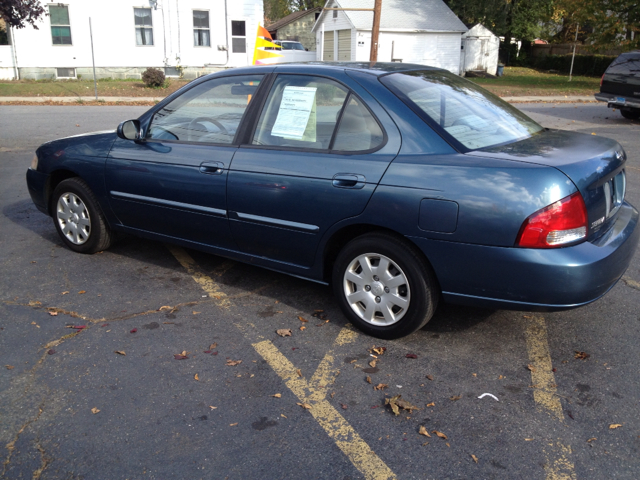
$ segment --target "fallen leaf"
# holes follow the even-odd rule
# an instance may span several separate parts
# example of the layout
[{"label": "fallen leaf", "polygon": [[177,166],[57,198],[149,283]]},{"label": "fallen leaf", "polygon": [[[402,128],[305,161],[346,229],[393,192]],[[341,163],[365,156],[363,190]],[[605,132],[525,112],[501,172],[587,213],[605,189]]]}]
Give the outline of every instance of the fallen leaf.
[{"label": "fallen leaf", "polygon": [[333,392],[330,394],[330,398],[334,398],[335,392]]},{"label": "fallen leaf", "polygon": [[346,409],[345,410],[349,407],[345,404],[342,404],[341,402],[341,405],[342,409]]},{"label": "fallen leaf", "polygon": [[366,378],[367,383],[371,384],[372,383],[371,378],[372,377],[368,376]]},{"label": "fallen leaf", "polygon": [[609,429],[616,429],[623,426],[621,425],[623,424],[611,424],[610,426],[609,424]]},{"label": "fallen leaf", "polygon": [[79,294],[84,294],[87,292],[84,290],[82,290],[77,293]]},{"label": "fallen leaf", "polygon": [[185,354],[174,354],[174,359],[178,360],[182,360],[190,358]]},{"label": "fallen leaf", "polygon": [[329,323],[329,321],[331,320],[327,319],[325,321],[319,324],[316,324],[317,327],[319,327],[323,326],[328,323]]},{"label": "fallen leaf", "polygon": [[389,399],[389,398],[385,399],[385,405],[389,405],[395,415],[399,415],[399,409],[401,408],[407,410],[411,413],[415,409],[419,408],[402,399],[401,395],[397,395]]},{"label": "fallen leaf", "polygon": [[233,423],[228,426],[237,426],[238,424],[238,422],[234,423]]},{"label": "fallen leaf", "polygon": [[279,393],[275,393],[277,394],[272,395],[272,397],[279,398],[281,398],[282,395]]},{"label": "fallen leaf", "polygon": [[299,377],[302,377],[301,369],[297,369],[296,372]]},{"label": "fallen leaf", "polygon": [[427,404],[426,403],[426,407],[433,407],[435,406],[435,402],[431,402]]},{"label": "fallen leaf", "polygon": [[65,295],[71,293],[68,291],[65,291],[61,292],[61,295]]},{"label": "fallen leaf", "polygon": [[227,359],[226,364],[226,366],[235,366],[240,364],[241,362],[242,364],[242,360],[238,360],[236,361],[229,359]]},{"label": "fallen leaf", "polygon": [[536,372],[536,368],[533,365],[529,364],[527,365],[527,369],[531,371],[532,372]]},{"label": "fallen leaf", "polygon": [[419,428],[419,432],[417,432],[421,435],[428,436],[426,437],[431,437],[431,436],[428,432],[424,426],[420,426]]},{"label": "fallen leaf", "polygon": [[192,311],[192,314],[195,315],[202,313],[197,311]]},{"label": "fallen leaf", "polygon": [[431,381],[435,380],[433,379],[435,378],[431,375],[427,375],[426,378]]},{"label": "fallen leaf", "polygon": [[585,360],[591,356],[585,352],[577,351],[575,351],[575,353],[574,358],[577,359]]},{"label": "fallen leaf", "polygon": [[14,366],[10,365],[5,365],[5,366],[7,370],[11,370],[14,369]]},{"label": "fallen leaf", "polygon": [[595,437],[593,437],[589,439],[588,438],[587,443],[589,443],[593,441],[597,440],[597,438]]},{"label": "fallen leaf", "polygon": [[456,401],[462,398],[461,395],[456,395],[451,397],[450,398],[451,401]]},{"label": "fallen leaf", "polygon": [[291,329],[279,329],[275,331],[279,336],[283,337],[288,336],[292,336],[292,332]]},{"label": "fallen leaf", "polygon": [[299,329],[300,330],[302,331],[306,329],[306,327],[304,326],[300,326]]},{"label": "fallen leaf", "polygon": [[135,329],[130,330],[130,333],[135,333],[137,332],[137,328],[133,328]]},{"label": "fallen leaf", "polygon": [[172,310],[173,307],[169,306],[161,306],[158,310],[158,311],[171,310]]},{"label": "fallen leaf", "polygon": [[65,328],[77,329],[78,330],[82,330],[86,328],[86,325],[69,325]]},{"label": "fallen leaf", "polygon": [[298,318],[301,322],[305,322],[305,323],[309,321],[300,316],[298,316]]},{"label": "fallen leaf", "polygon": [[53,349],[51,349],[47,351],[48,355],[52,355],[56,353],[57,352]]},{"label": "fallen leaf", "polygon": [[121,355],[126,356],[126,355],[125,351],[114,351],[114,353]]},{"label": "fallen leaf", "polygon": [[448,437],[443,433],[436,430],[435,430],[431,432],[435,434],[439,437],[445,440],[447,440]]},{"label": "fallen leaf", "polygon": [[58,312],[56,311],[50,311],[48,312],[50,316],[57,316],[58,314]]},{"label": "fallen leaf", "polygon": [[417,355],[415,354],[406,354],[406,358],[417,359]]},{"label": "fallen leaf", "polygon": [[387,386],[389,385],[380,383],[376,386],[374,386],[374,390],[378,390],[380,391],[385,389],[389,387]]},{"label": "fallen leaf", "polygon": [[370,367],[375,368],[377,363],[377,360],[373,359],[375,360],[370,361],[369,363]]},{"label": "fallen leaf", "polygon": [[478,459],[475,455],[471,454],[471,456],[473,460],[476,464],[478,463]]},{"label": "fallen leaf", "polygon": [[217,343],[214,343],[210,345],[209,350],[215,350],[213,349],[217,348]]},{"label": "fallen leaf", "polygon": [[289,418],[287,417],[283,414],[281,414],[281,417],[285,418]]},{"label": "fallen leaf", "polygon": [[100,410],[95,407],[94,406],[91,410],[92,414],[96,414],[100,412]]},{"label": "fallen leaf", "polygon": [[30,301],[29,300],[28,305],[31,306],[41,305],[41,302],[39,301]]},{"label": "fallen leaf", "polygon": [[375,344],[372,348],[372,351],[379,355],[383,355],[386,350],[386,347],[375,347]]},{"label": "fallen leaf", "polygon": [[203,351],[203,353],[207,354],[211,354],[211,350],[207,350]]},{"label": "fallen leaf", "polygon": [[[498,379],[501,380],[505,377],[503,375],[499,375]],[[553,370],[555,373],[555,368]]]},{"label": "fallen leaf", "polygon": [[198,375],[197,372],[194,376],[194,378],[197,382],[198,381],[200,380]]},{"label": "fallen leaf", "polygon": [[301,403],[297,402],[297,406],[298,405],[305,409],[311,409],[311,405],[310,405],[307,403]]}]

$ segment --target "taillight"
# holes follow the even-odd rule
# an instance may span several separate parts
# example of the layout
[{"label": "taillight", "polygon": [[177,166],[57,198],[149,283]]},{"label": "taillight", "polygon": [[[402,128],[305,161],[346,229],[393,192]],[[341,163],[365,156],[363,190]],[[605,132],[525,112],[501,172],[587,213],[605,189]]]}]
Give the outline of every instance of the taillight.
[{"label": "taillight", "polygon": [[604,78],[604,74],[603,74],[600,81],[600,87],[602,87]]},{"label": "taillight", "polygon": [[516,246],[530,248],[551,248],[564,246],[586,238],[587,232],[587,211],[581,194],[577,192],[540,210],[527,218],[520,229],[516,242]]}]

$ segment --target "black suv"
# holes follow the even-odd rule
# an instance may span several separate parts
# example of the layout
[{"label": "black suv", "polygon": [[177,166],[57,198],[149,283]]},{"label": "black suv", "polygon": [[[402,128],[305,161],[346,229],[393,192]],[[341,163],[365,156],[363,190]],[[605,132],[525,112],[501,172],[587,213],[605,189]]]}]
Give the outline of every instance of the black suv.
[{"label": "black suv", "polygon": [[622,54],[612,62],[603,75],[600,84],[600,93],[594,94],[597,100],[607,102],[609,108],[616,108],[620,110],[623,117],[630,119],[636,119],[640,118],[640,50],[634,51]]}]

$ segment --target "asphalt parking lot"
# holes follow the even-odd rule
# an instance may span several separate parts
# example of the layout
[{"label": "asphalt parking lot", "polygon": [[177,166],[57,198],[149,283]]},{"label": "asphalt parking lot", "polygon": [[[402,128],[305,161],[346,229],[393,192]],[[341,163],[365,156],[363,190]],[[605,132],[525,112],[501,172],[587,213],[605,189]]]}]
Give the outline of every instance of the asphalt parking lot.
[{"label": "asphalt parking lot", "polygon": [[[122,237],[110,250],[90,256],[75,254],[62,246],[51,219],[37,211],[28,196],[24,176],[35,149],[42,142],[63,136],[114,128],[120,121],[139,116],[147,107],[87,106],[0,106],[0,478],[15,479],[406,479],[491,478],[566,479],[640,478],[640,251],[622,280],[603,298],[586,307],[566,312],[541,314],[476,309],[442,305],[424,329],[399,341],[379,341],[351,329],[335,304],[329,288],[218,257],[132,237]],[[601,104],[535,104],[516,105],[543,125],[610,137],[619,141],[627,151],[627,200],[640,207],[640,122],[630,122]],[[384,400],[397,395],[416,407],[394,414]],[[292,336],[277,336],[277,329],[291,329]]]}]

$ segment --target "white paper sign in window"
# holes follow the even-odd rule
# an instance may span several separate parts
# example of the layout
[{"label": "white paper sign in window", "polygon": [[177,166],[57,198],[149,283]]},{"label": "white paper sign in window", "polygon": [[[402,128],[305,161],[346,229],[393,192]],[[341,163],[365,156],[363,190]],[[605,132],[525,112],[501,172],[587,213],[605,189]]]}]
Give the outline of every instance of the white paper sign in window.
[{"label": "white paper sign in window", "polygon": [[271,135],[292,139],[316,142],[316,87],[305,87],[287,86],[284,89],[280,106],[276,120],[272,129]]}]

